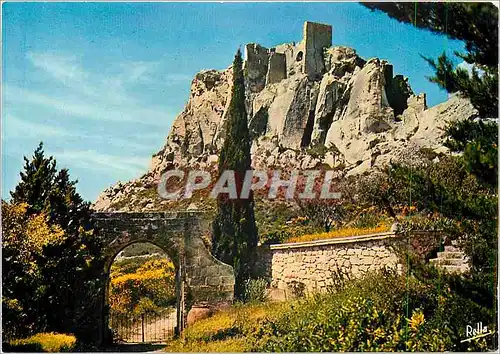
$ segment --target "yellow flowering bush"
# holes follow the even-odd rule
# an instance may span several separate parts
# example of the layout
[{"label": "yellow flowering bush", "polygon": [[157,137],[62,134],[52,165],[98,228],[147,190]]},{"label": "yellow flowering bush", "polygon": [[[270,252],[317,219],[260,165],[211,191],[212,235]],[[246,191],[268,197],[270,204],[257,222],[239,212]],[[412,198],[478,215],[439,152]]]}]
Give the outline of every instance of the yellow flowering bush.
[{"label": "yellow flowering bush", "polygon": [[[254,332],[251,351],[276,352],[332,352],[383,351],[387,352],[402,351],[442,351],[476,349],[480,346],[475,344],[459,346],[462,335],[453,328],[453,324],[462,319],[454,316],[461,316],[468,321],[472,317],[458,306],[463,300],[441,288],[437,288],[413,278],[385,272],[380,272],[348,283],[345,287],[327,294],[317,295],[304,299],[280,315],[263,322],[258,330]],[[436,295],[443,293],[445,298],[444,308]]]},{"label": "yellow flowering bush", "polygon": [[400,352],[488,350],[492,348],[492,336],[488,342],[483,338],[476,343],[466,343],[460,346],[463,335],[452,325],[459,319],[454,316],[462,316],[467,322],[476,311],[469,313],[456,305],[462,302],[447,289],[424,283],[414,277],[401,276],[394,272],[386,271],[367,275],[362,279],[352,280],[343,287],[326,294],[319,294],[288,302],[237,305],[218,312],[209,318],[198,321],[184,331],[184,337],[169,343],[165,350],[169,352],[345,352],[371,351]]},{"label": "yellow flowering bush", "polygon": [[[44,247],[51,245],[57,245],[62,243],[66,237],[62,229],[58,226],[49,226],[46,214],[36,214],[29,216],[27,212],[29,206],[25,203],[7,203],[2,201],[2,252],[4,271],[2,275],[3,287],[2,300],[4,337],[13,338],[29,334],[25,329],[33,327],[33,318],[37,318],[35,314],[34,302],[40,300],[46,291],[46,287],[43,283],[43,278],[38,260],[42,257]],[[16,289],[23,289],[21,292]]]},{"label": "yellow flowering bush", "polygon": [[261,303],[259,304],[252,304],[238,305],[219,311],[209,318],[204,319],[196,322],[192,325],[187,327],[184,332],[184,339],[180,339],[170,342],[165,350],[169,352],[240,352],[251,351],[252,345],[250,334],[258,330],[262,321],[264,321],[269,318],[273,318],[284,311],[289,309],[291,303]]},{"label": "yellow flowering bush", "polygon": [[377,233],[386,232],[390,230],[390,225],[385,223],[381,223],[375,227],[361,228],[351,227],[347,227],[334,230],[327,232],[320,233],[306,234],[294,237],[289,238],[286,242],[294,243],[336,238],[344,237],[357,236]]},{"label": "yellow flowering bush", "polygon": [[2,202],[2,244],[3,250],[16,250],[16,261],[28,265],[27,271],[31,273],[36,272],[34,260],[36,255],[41,255],[44,246],[51,244],[59,244],[63,242],[65,237],[62,229],[58,225],[51,226],[47,223],[48,219],[45,214],[38,214],[31,216],[27,215],[28,206],[26,203],[10,204]]},{"label": "yellow flowering bush", "polygon": [[111,268],[111,280],[110,285],[109,300],[111,311],[117,314],[133,314],[139,316],[146,313],[155,313],[166,307],[172,305],[175,300],[175,268],[172,262],[165,258],[154,257],[147,259],[137,257],[131,260],[120,261],[116,261]]}]

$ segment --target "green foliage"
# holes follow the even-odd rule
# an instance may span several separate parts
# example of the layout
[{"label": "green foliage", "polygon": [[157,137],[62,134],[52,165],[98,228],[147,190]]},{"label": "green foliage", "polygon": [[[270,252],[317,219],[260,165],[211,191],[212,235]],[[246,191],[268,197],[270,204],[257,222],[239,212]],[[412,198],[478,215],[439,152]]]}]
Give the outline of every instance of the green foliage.
[{"label": "green foliage", "polygon": [[496,123],[487,121],[469,121],[467,120],[448,125],[446,129],[446,136],[448,137],[444,145],[454,152],[463,152],[463,160],[468,171],[478,177],[479,180],[496,189],[498,174],[498,167],[497,163],[498,153],[498,126]]},{"label": "green foliage", "polygon": [[18,352],[71,352],[75,348],[76,338],[72,335],[56,333],[38,333],[30,337],[23,339],[12,340],[3,348],[5,351]]},{"label": "green foliage", "polygon": [[[40,275],[37,290],[35,291],[17,286],[13,279],[22,279],[27,276],[21,269],[12,265],[10,257],[3,260],[3,265],[12,271],[4,283],[3,291],[12,293],[12,298],[24,303],[19,324],[24,336],[43,331],[52,331],[64,333],[71,332],[90,342],[98,339],[97,324],[100,317],[99,309],[100,305],[98,293],[104,288],[102,276],[101,239],[93,234],[90,216],[89,203],[84,201],[76,191],[76,181],[71,181],[68,170],[64,169],[57,171],[56,162],[52,157],[45,158],[41,142],[31,159],[25,158],[24,171],[21,172],[21,180],[12,193],[12,203],[17,204],[24,203],[28,204],[27,217],[46,214],[48,225],[62,228],[65,237],[61,242],[48,244],[43,247],[43,251],[35,260]],[[20,228],[28,225],[22,222]],[[30,307],[34,311],[27,311]]]},{"label": "green foliage", "polygon": [[261,198],[256,200],[256,207],[255,212],[256,222],[259,226],[259,240],[261,244],[277,244],[286,242],[289,238],[317,232],[323,230],[323,225],[318,227],[315,223],[310,222],[310,220],[301,216],[302,212],[296,203],[284,203],[280,201],[272,201]]},{"label": "green foliage", "polygon": [[491,66],[497,65],[498,61],[498,9],[491,3],[464,2],[456,3],[383,3],[363,3],[363,5],[373,10],[380,10],[401,22],[411,24],[419,28],[429,30],[435,33],[445,35],[452,39],[462,40],[466,43],[467,57],[467,62],[475,62],[482,65]]},{"label": "green foliage", "polygon": [[43,145],[41,142],[35,151],[31,160],[24,156],[25,163],[24,170],[25,171],[20,173],[21,181],[16,187],[14,192],[11,192],[11,197],[14,202],[24,202],[28,204],[30,209],[30,213],[38,213],[46,209],[46,203],[49,194],[52,189],[53,182],[56,172],[55,162],[52,157],[46,158],[43,151]]},{"label": "green foliage", "polygon": [[[254,202],[253,197],[251,193],[249,198],[245,199],[241,198],[234,200],[228,199],[227,195],[220,196],[218,200],[218,212],[213,223],[212,252],[217,258],[226,263],[233,265],[236,279],[235,296],[240,297],[244,294],[244,280],[254,277],[253,273],[256,254],[256,249],[258,237],[254,214]],[[245,96],[244,77],[242,67],[243,62],[240,50],[237,50],[233,64],[233,83],[231,99],[228,111],[228,117],[225,128],[226,137],[220,153],[218,170],[220,175],[227,170],[232,170],[235,174],[236,188],[239,197],[246,171],[251,168],[251,159],[250,150],[251,140],[248,125],[245,104]]]},{"label": "green foliage", "polygon": [[2,264],[3,268],[2,277],[3,286],[2,299],[3,334],[5,338],[12,338],[29,335],[30,331],[44,330],[45,313],[40,313],[37,305],[46,295],[46,287],[39,261],[43,256],[44,248],[52,244],[59,245],[64,242],[65,236],[60,226],[52,226],[48,224],[46,215],[40,214],[28,215],[28,206],[24,203],[18,204],[14,203],[10,204],[2,201]]},{"label": "green foliage", "polygon": [[[446,238],[446,243],[455,239],[468,257],[470,268],[469,274],[447,280],[448,287],[456,297],[446,305],[455,312],[442,315],[447,318],[454,318],[454,322],[450,321],[450,326],[455,332],[455,339],[460,337],[459,332],[464,330],[467,318],[462,313],[469,313],[469,322],[474,317],[478,323],[481,319],[495,318],[494,313],[497,305],[496,280],[497,255],[498,199],[496,186],[492,186],[482,183],[475,175],[470,173],[463,158],[442,155],[432,156],[413,158],[413,163],[403,162],[389,166],[383,173],[369,177],[359,183],[359,195],[374,204],[380,202],[380,195],[384,196],[388,206],[395,210],[409,206],[419,213],[401,221],[403,232],[422,229],[440,231]],[[445,239],[438,240],[420,240],[421,255],[414,260],[407,258],[411,263],[410,271],[422,281],[429,282],[439,279],[443,282],[444,276],[433,273],[422,264],[422,257],[432,249],[440,245]],[[468,309],[480,309],[473,316]],[[373,185],[381,186],[379,190],[372,190]],[[436,156],[439,161],[433,162]]]},{"label": "green foliage", "polygon": [[[478,350],[477,343],[459,343],[465,336],[465,326],[459,327],[468,321],[473,321],[480,317],[494,328],[494,317],[485,317],[484,309],[453,293],[445,282],[425,283],[412,276],[408,277],[386,272],[369,275],[363,279],[349,282],[338,290],[326,295],[317,295],[306,299],[293,306],[287,311],[265,321],[252,339],[254,344],[252,351],[296,352],[303,351],[335,351],[415,351]],[[489,349],[495,348],[494,342],[489,341]]]},{"label": "green foliage", "polygon": [[245,286],[244,301],[253,303],[254,302],[262,302],[266,301],[268,297],[267,294],[268,280],[261,278],[256,279],[249,279],[245,282]]},{"label": "green foliage", "polygon": [[336,154],[339,154],[339,150],[332,142],[328,147],[323,144],[319,143],[308,148],[307,151],[308,154],[315,158],[324,158],[327,152],[332,152]]},{"label": "green foliage", "polygon": [[304,283],[294,280],[293,280],[287,283],[288,290],[289,288],[290,290],[292,295],[296,298],[301,298],[305,296],[305,289],[306,287]]},{"label": "green foliage", "polygon": [[435,72],[435,76],[429,78],[430,81],[436,83],[442,88],[451,93],[460,92],[463,96],[468,97],[475,108],[478,109],[480,117],[486,118],[497,117],[498,113],[498,73],[491,70],[479,71],[473,67],[470,75],[468,70],[460,67],[454,68],[454,64],[444,52],[438,59],[437,62],[429,58],[424,58]]},{"label": "green foliage", "polygon": [[256,222],[259,226],[259,234],[262,238],[263,234],[272,233],[281,229],[288,222],[299,215],[299,209],[286,203],[283,203],[278,201],[268,200],[264,197],[260,198],[256,195],[255,206],[255,214]]},{"label": "green foliage", "polygon": [[[466,63],[472,65],[471,73],[466,69],[455,66],[445,52],[436,61],[430,58],[424,58],[434,70],[435,75],[429,79],[451,93],[458,92],[463,96],[469,98],[473,106],[478,110],[480,118],[498,118],[498,8],[491,3],[467,2],[455,2],[451,3],[364,3],[368,8],[381,10],[397,20],[456,39],[464,40],[466,53],[454,53]],[[475,174],[483,181],[493,186],[497,184],[498,167],[497,134],[498,126],[496,122],[483,123],[475,121],[450,123],[445,132],[448,146],[454,151],[463,153],[465,164],[471,173]]]},{"label": "green foliage", "polygon": [[475,176],[470,174],[459,157],[455,157],[443,155],[438,156],[439,162],[433,162],[432,157],[421,154],[412,156],[412,161],[402,161],[390,164],[380,173],[376,173],[366,176],[357,183],[356,189],[359,198],[358,202],[379,207],[391,209],[393,214],[404,206],[411,206],[423,213],[430,213],[437,212],[447,217],[459,219],[466,218],[479,219],[496,218],[496,197],[494,191],[480,183]]},{"label": "green foliage", "polygon": [[184,340],[181,339],[170,342],[164,350],[168,352],[244,352],[251,351],[252,344],[251,339],[252,334],[256,331],[263,319],[270,317],[274,317],[289,307],[289,303],[255,303],[237,304],[216,313],[210,317],[196,322],[184,330]]},{"label": "green foliage", "polygon": [[327,149],[324,144],[319,144],[312,146],[307,149],[307,153],[313,157],[316,158],[323,158],[327,152]]},{"label": "green foliage", "polygon": [[303,214],[317,226],[322,228],[325,232],[329,232],[333,225],[338,225],[346,218],[348,213],[341,200],[333,199],[297,199],[297,202]]},{"label": "green foliage", "polygon": [[291,233],[285,229],[279,229],[277,230],[271,231],[267,233],[263,234],[260,235],[260,239],[261,243],[267,245],[284,243],[285,241],[291,237]]},{"label": "green foliage", "polygon": [[369,274],[360,279],[351,280],[339,274],[334,275],[336,284],[328,294],[319,294],[288,302],[249,304],[239,305],[219,312],[210,318],[202,320],[187,328],[184,341],[179,340],[172,343],[165,349],[172,352],[203,351],[263,352],[342,351],[354,352],[359,351],[478,351],[495,350],[497,343],[494,335],[470,342],[459,343],[465,338],[465,324],[481,322],[490,329],[495,329],[495,313],[465,297],[454,288],[454,281],[459,278],[437,273],[437,269],[427,266],[425,272],[418,272],[418,277],[411,272],[401,275],[389,270]]},{"label": "green foliage", "polygon": [[375,213],[366,212],[364,212],[360,214],[352,221],[352,226],[356,228],[372,228],[377,226],[384,219],[380,216]]}]

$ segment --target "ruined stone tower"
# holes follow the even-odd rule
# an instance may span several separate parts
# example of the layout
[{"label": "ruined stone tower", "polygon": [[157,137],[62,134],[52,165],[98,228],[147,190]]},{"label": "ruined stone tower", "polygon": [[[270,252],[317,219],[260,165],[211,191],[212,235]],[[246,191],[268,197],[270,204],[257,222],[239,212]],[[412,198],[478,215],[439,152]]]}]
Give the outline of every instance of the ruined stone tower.
[{"label": "ruined stone tower", "polygon": [[303,35],[304,51],[304,56],[303,73],[307,74],[311,78],[317,78],[323,74],[325,69],[324,60],[324,55],[323,50],[332,46],[332,27],[333,26],[309,22],[305,22],[304,25]]},{"label": "ruined stone tower", "polygon": [[324,49],[331,47],[332,43],[332,26],[328,25],[305,21],[303,28],[303,40],[297,44],[293,43],[283,44],[269,49],[254,43],[247,44],[245,47],[245,65],[248,82],[248,89],[253,93],[259,92],[268,84],[276,83],[295,74],[300,73],[307,75],[309,79],[314,80],[319,79],[325,71],[324,54]]}]

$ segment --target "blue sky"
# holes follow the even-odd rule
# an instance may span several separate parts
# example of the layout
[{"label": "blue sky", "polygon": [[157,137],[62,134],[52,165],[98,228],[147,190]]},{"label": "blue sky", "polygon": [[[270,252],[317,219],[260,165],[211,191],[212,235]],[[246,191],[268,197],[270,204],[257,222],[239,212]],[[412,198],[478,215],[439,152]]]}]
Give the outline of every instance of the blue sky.
[{"label": "blue sky", "polygon": [[44,141],[46,153],[55,156],[59,167],[69,167],[72,178],[79,180],[78,190],[85,199],[93,201],[101,191],[119,180],[124,181],[139,177],[148,169],[151,156],[162,147],[172,122],[187,102],[190,83],[195,73],[203,69],[223,69],[230,65],[236,48],[249,42],[256,42],[269,47],[283,43],[301,40],[303,22],[307,20],[331,24],[333,28],[333,44],[354,47],[363,58],[379,57],[393,63],[395,72],[408,76],[414,92],[426,92],[430,107],[445,100],[448,95],[424,78],[433,74],[420,55],[436,57],[445,50],[450,52],[464,48],[462,43],[399,23],[380,13],[373,13],[356,3],[3,3],[2,168],[2,197],[6,199],[18,181],[24,155],[30,156],[40,141]]}]

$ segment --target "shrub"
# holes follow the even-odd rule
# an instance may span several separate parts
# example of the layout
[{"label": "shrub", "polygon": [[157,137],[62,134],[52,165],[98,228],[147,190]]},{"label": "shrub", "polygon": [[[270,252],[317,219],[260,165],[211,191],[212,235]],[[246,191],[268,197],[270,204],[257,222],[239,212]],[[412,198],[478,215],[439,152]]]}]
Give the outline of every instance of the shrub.
[{"label": "shrub", "polygon": [[[345,282],[328,294],[310,296],[274,318],[268,318],[254,334],[252,351],[296,352],[301,351],[405,351],[485,350],[488,346],[486,341],[480,340],[469,343],[460,343],[465,337],[465,323],[478,323],[480,318],[487,319],[487,328],[495,328],[493,319],[485,313],[485,309],[451,291],[447,283],[425,283],[412,276],[403,276],[391,271],[382,271],[354,281]],[[489,344],[490,349],[495,345]]]},{"label": "shrub", "polygon": [[50,332],[52,333],[39,333],[27,338],[13,340],[8,343],[4,349],[7,351],[18,352],[69,352],[74,349],[76,342],[76,338],[72,335],[56,333]]},{"label": "shrub", "polygon": [[354,221],[353,226],[357,228],[371,228],[375,227],[382,221],[383,221],[381,216],[373,213],[362,213],[362,214],[358,216],[358,218]]},{"label": "shrub", "polygon": [[289,288],[292,294],[295,298],[300,298],[305,296],[305,289],[306,287],[304,283],[294,280],[293,280],[287,283],[288,290]]},{"label": "shrub", "polygon": [[275,244],[279,244],[285,242],[292,235],[287,230],[281,229],[283,230],[277,230],[271,231],[260,236],[260,240],[262,244],[269,244],[267,245]]},{"label": "shrub", "polygon": [[276,317],[276,314],[281,312],[289,307],[289,303],[277,302],[273,303],[268,302],[256,304],[244,304],[236,305],[230,308],[219,311],[209,318],[198,321],[184,330],[184,339],[178,339],[170,342],[164,350],[168,352],[246,352],[251,350],[251,334],[255,332],[260,327],[260,323],[266,318],[271,317]]},{"label": "shrub", "polygon": [[161,309],[172,305],[175,301],[175,271],[173,263],[169,259],[159,256],[154,257],[125,259],[114,263],[111,268],[111,279],[109,293],[109,300],[112,314],[132,314],[138,317],[142,314],[149,313],[159,313]]},{"label": "shrub", "polygon": [[328,149],[322,144],[317,144],[307,149],[307,153],[311,156],[315,158],[323,158],[328,151]]},{"label": "shrub", "polygon": [[266,301],[268,297],[267,294],[267,290],[268,284],[267,280],[261,278],[256,279],[250,279],[245,282],[244,298],[245,302],[262,302]]}]

